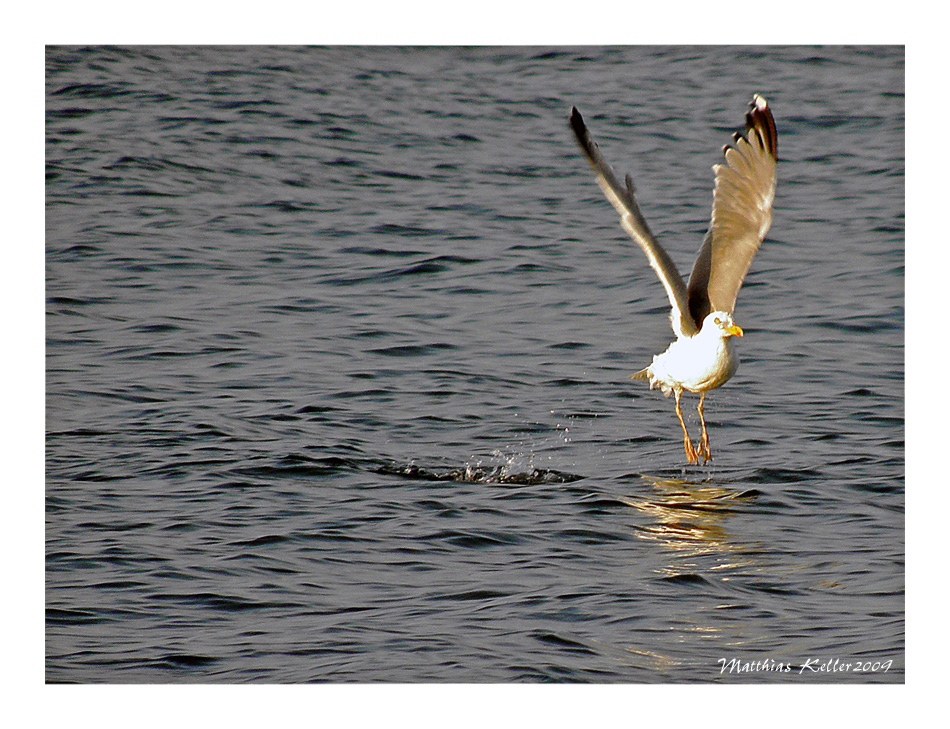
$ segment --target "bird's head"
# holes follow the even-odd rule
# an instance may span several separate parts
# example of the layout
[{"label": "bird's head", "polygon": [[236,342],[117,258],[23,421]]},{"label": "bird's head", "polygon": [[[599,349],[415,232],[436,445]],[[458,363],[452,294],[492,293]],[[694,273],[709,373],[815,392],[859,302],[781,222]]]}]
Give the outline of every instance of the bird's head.
[{"label": "bird's head", "polygon": [[734,322],[731,314],[721,311],[714,311],[707,315],[700,330],[704,332],[708,330],[715,331],[721,337],[725,339],[731,336],[743,337],[743,330]]}]

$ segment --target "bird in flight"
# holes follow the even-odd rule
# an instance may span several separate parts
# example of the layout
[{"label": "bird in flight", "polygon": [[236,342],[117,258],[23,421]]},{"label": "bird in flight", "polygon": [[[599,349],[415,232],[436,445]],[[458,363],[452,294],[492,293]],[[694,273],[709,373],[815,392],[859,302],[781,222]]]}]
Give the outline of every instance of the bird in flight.
[{"label": "bird in flight", "polygon": [[[621,226],[643,250],[666,291],[672,309],[670,319],[676,339],[664,353],[654,356],[651,364],[630,378],[649,380],[651,389],[658,386],[666,396],[674,393],[676,414],[683,431],[685,455],[689,463],[707,462],[712,458],[703,408],[705,393],[727,382],[738,368],[738,358],[733,348],[733,337],[743,337],[743,331],[732,318],[739,289],[771,222],[776,183],[777,131],[771,111],[764,97],[755,94],[746,117],[746,132],[733,134],[733,141],[723,148],[725,163],[714,165],[715,181],[711,222],[687,284],[648,227],[636,201],[633,179],[627,174],[623,185],[603,158],[576,107],[571,109],[570,124],[607,198],[621,216]],[[683,418],[680,402],[684,390],[699,394],[698,412],[702,426],[701,441],[694,447]]]}]

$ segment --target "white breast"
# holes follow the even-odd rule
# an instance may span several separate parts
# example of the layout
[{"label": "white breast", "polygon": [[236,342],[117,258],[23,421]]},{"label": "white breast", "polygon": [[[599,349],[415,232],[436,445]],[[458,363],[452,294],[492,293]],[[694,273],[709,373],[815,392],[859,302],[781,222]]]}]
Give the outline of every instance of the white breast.
[{"label": "white breast", "polygon": [[667,394],[674,389],[684,389],[694,392],[703,392],[720,386],[730,379],[738,367],[738,358],[733,349],[730,338],[703,336],[702,332],[694,337],[678,339],[663,353],[654,357],[650,370],[651,388],[658,385]]}]

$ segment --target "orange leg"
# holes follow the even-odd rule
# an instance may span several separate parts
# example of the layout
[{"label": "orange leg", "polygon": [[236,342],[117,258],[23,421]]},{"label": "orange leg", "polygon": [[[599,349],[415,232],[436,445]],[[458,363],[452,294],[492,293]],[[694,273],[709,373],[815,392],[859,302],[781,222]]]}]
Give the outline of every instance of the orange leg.
[{"label": "orange leg", "polygon": [[705,394],[703,391],[700,395],[700,400],[697,409],[700,417],[702,428],[702,433],[701,442],[698,451],[698,455],[703,457],[705,463],[712,459],[710,449],[709,440],[703,409]]},{"label": "orange leg", "polygon": [[674,390],[675,400],[675,405],[676,413],[683,431],[684,439],[684,448],[687,459],[689,463],[693,463],[698,462],[699,457],[691,442],[683,417],[680,405],[680,401],[682,393],[681,389]]}]

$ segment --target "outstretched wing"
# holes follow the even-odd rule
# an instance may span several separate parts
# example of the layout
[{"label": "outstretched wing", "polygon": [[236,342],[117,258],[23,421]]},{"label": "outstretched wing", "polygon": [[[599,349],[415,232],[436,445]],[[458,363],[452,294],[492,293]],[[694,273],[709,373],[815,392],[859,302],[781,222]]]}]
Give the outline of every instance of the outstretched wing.
[{"label": "outstretched wing", "polygon": [[724,147],[725,163],[713,167],[716,176],[711,224],[697,257],[688,283],[688,306],[693,319],[701,323],[710,311],[732,312],[743,280],[759,247],[771,224],[776,180],[777,150],[777,132],[771,112],[764,97],[755,95],[747,114],[745,136],[735,133],[732,144]]},{"label": "outstretched wing", "polygon": [[570,123],[580,145],[596,174],[597,181],[608,200],[621,216],[621,225],[645,253],[651,266],[658,276],[666,291],[672,308],[671,325],[677,336],[691,336],[698,332],[699,326],[689,312],[687,287],[669,256],[656,240],[643,217],[634,196],[634,186],[629,174],[625,180],[625,186],[620,184],[613,171],[603,158],[598,147],[591,137],[578,110],[572,107]]}]

